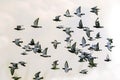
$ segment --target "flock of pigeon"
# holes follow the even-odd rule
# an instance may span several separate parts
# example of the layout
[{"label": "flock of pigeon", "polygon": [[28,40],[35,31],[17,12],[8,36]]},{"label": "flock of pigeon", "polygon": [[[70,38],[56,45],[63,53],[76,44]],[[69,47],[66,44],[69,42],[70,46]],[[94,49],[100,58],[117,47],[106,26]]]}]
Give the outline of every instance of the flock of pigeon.
[{"label": "flock of pigeon", "polygon": [[[60,25],[59,24],[56,28],[61,30],[69,36],[64,40],[67,44],[68,45],[64,48],[67,49],[69,53],[72,53],[76,55],[80,54],[80,56],[77,56],[80,58],[78,62],[88,62],[88,67],[96,67],[97,65],[98,64],[93,61],[96,59],[98,59],[98,57],[96,57],[92,56],[92,53],[85,52],[80,49],[76,47],[77,43],[78,42],[74,42],[72,45],[71,42],[73,41],[72,37],[72,33],[74,33],[74,32],[70,27],[66,27],[66,29],[64,26]],[[39,53],[41,57],[48,58],[53,56],[47,54],[48,47],[47,47],[44,49],[41,48],[41,44],[38,42],[40,41],[36,42],[35,42],[33,38],[28,44],[23,46],[21,44],[24,42],[20,39],[18,38],[14,40],[13,43],[18,46],[25,50],[26,51],[20,54],[23,55],[28,55],[28,51],[29,52],[33,51],[33,53],[37,54]],[[81,17],[85,15],[85,13],[82,13],[81,8],[81,6],[77,8],[75,13],[73,14],[76,16],[80,17],[79,26],[76,28],[79,29],[85,32],[86,36],[87,36],[89,41],[92,41],[102,38],[99,31],[98,33],[97,33],[95,37],[91,37],[90,33],[94,31],[92,30],[88,27],[84,27],[83,24]],[[12,65],[9,66],[12,77],[12,79],[17,80],[21,79],[21,77],[15,76],[14,75],[16,69],[20,69],[17,67],[21,66],[26,67],[26,65],[27,63],[23,61],[19,61],[21,62],[15,63],[11,62],[10,64]],[[78,44],[83,48],[87,46],[89,47],[88,50],[93,51],[100,51],[103,50],[99,48],[99,42],[95,44],[92,45],[87,43],[86,39],[84,38],[86,37],[82,37],[81,44]],[[113,41],[111,38],[107,38],[107,42],[108,41],[106,45],[104,46],[110,51],[112,51],[112,49],[114,46],[112,45]],[[69,65],[67,61],[65,61],[64,68],[61,68],[67,73],[73,68],[69,67]],[[55,70],[59,70],[60,68],[58,67],[59,63],[58,65],[58,60],[54,60],[56,61],[53,61],[52,68],[50,69]],[[43,27],[38,25],[39,19],[38,17],[34,22],[34,24],[30,26],[34,28],[41,28]],[[94,24],[93,28],[102,28],[104,27],[100,25],[99,18],[97,18],[95,22],[95,26]],[[59,41],[55,40],[50,43],[53,45],[54,49],[58,49],[57,46],[62,44],[60,43],[62,42],[58,42]],[[41,73],[40,71],[38,72],[34,75],[33,80],[40,80],[44,78],[42,77],[40,77],[40,73]],[[99,9],[96,7],[98,6],[91,8],[91,11],[89,12],[96,14],[98,16]],[[20,31],[24,30],[26,29],[21,26],[23,25],[19,25],[15,28],[14,28],[15,30]],[[61,15],[56,16],[53,20],[53,21],[59,22],[63,20],[60,19]],[[66,17],[72,17],[74,16],[70,14],[69,10],[68,9],[64,15]],[[83,74],[87,74],[88,70],[86,69],[84,69],[79,72],[79,73]],[[103,60],[107,62],[111,61],[111,58],[110,60],[109,55],[107,55],[105,60]]]}]

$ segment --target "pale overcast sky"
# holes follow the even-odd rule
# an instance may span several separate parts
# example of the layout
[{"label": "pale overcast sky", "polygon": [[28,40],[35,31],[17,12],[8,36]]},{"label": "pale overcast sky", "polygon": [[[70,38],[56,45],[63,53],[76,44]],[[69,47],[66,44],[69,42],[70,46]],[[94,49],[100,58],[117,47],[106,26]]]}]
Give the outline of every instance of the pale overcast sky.
[{"label": "pale overcast sky", "polygon": [[[26,68],[22,67],[17,71],[15,75],[18,76],[22,76],[21,80],[32,80],[32,79],[37,71],[41,71],[42,72],[41,76],[43,76],[45,80],[103,80],[107,79],[112,80],[120,80],[120,75],[119,77],[120,71],[120,55],[119,51],[120,47],[120,33],[119,29],[120,9],[120,1],[118,0],[64,0],[0,0],[0,56],[0,80],[12,80],[11,77],[10,72],[8,67],[10,62],[26,61],[27,62],[27,66]],[[99,30],[93,29],[96,31],[93,33],[100,31],[103,37],[103,39],[99,40],[102,44],[103,52],[93,53],[98,56],[99,56],[99,60],[97,60],[98,64],[99,64],[97,68],[90,69],[88,68],[86,63],[78,63],[79,58],[72,54],[68,53],[68,51],[64,50],[65,45],[64,39],[68,36],[60,30],[56,29],[57,24],[58,25],[63,25],[66,27],[71,27],[75,32],[73,35],[74,40],[78,42],[78,46],[80,44],[81,40],[81,39],[85,34],[76,29],[77,25],[78,27],[79,18],[73,14],[75,11],[80,5],[82,7],[82,11],[86,13],[86,15],[82,17],[85,26],[89,26],[91,29],[94,24],[95,19],[96,20],[97,16],[89,12],[91,7],[98,6],[100,9],[99,15],[101,24],[105,27],[101,30]],[[19,54],[23,52],[23,50],[12,43],[12,41],[16,38],[20,38],[24,41],[23,45],[27,44],[27,42],[28,42],[33,38],[41,43],[43,48],[48,47],[49,47],[48,54],[49,54],[53,57],[46,59],[42,58],[38,55],[36,55],[32,52],[26,56],[22,56]],[[105,41],[107,37],[113,38],[115,47],[111,53],[105,48],[103,46],[105,45],[106,41]],[[34,20],[39,17],[40,19],[39,25],[41,25],[44,27],[41,29],[34,29],[29,26],[32,25]],[[59,66],[61,69],[57,71],[52,71],[50,70],[52,62],[58,59],[59,61]],[[73,70],[66,74],[62,69],[63,66],[64,68],[64,63],[66,60],[68,61],[70,66],[74,69]],[[58,50],[54,50],[52,44],[51,46],[51,42],[56,39],[56,40],[62,42],[62,44],[58,46]],[[71,18],[65,18],[63,15],[68,8],[73,16],[75,17]],[[20,32],[14,30],[14,27],[16,27],[16,25],[24,25],[25,29],[24,31],[20,31]],[[106,63],[102,60],[105,58],[106,54],[110,54],[112,60],[110,63]],[[62,15],[61,20],[63,21],[57,23],[52,21],[53,18],[58,15]],[[80,70],[85,69],[86,67],[89,71],[87,75],[83,75],[79,74]],[[94,33],[93,36],[95,35]],[[97,41],[93,42],[94,43]]]}]

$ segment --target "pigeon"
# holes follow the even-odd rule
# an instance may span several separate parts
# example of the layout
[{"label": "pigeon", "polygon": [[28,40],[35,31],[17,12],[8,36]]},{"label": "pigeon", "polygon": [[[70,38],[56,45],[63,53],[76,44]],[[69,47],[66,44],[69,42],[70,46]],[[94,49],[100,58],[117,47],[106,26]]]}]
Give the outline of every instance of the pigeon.
[{"label": "pigeon", "polygon": [[84,13],[82,13],[81,10],[81,6],[77,8],[75,13],[73,13],[79,17],[80,17],[82,16],[86,14]]},{"label": "pigeon", "polygon": [[27,44],[31,45],[35,45],[34,39],[33,38],[30,42],[30,43]]},{"label": "pigeon", "polygon": [[15,39],[15,40],[11,42],[15,43],[17,46],[21,47],[21,43],[22,43],[24,42],[19,39]]},{"label": "pigeon", "polygon": [[36,28],[41,28],[43,27],[38,25],[39,19],[38,17],[34,22],[32,26],[31,24],[31,27]]},{"label": "pigeon", "polygon": [[32,79],[36,80],[40,80],[44,78],[42,77],[40,77],[40,73],[42,72],[38,72],[33,76],[36,76]]},{"label": "pigeon", "polygon": [[68,49],[69,52],[74,53],[76,52],[76,41],[71,47],[69,51]]},{"label": "pigeon", "polygon": [[70,71],[68,70],[72,70],[72,68],[69,68],[68,62],[66,60],[63,70],[65,70],[66,73]]},{"label": "pigeon", "polygon": [[52,20],[54,21],[58,21],[56,22],[61,21],[60,19],[61,15],[59,15],[55,17],[56,18]]},{"label": "pigeon", "polygon": [[44,57],[52,57],[49,55],[47,55],[47,52],[48,48],[45,48],[43,51],[41,56]]},{"label": "pigeon", "polygon": [[83,47],[90,45],[91,44],[86,44],[86,41],[84,37],[82,39],[82,44],[79,44]]},{"label": "pigeon", "polygon": [[65,33],[71,37],[71,33],[75,31],[69,30],[72,28],[67,28],[63,30]]},{"label": "pigeon", "polygon": [[80,18],[79,25],[77,28],[79,29],[83,29],[84,28],[83,25],[82,20]]},{"label": "pigeon", "polygon": [[20,31],[26,29],[21,27],[24,25],[17,25],[17,27],[13,29]]},{"label": "pigeon", "polygon": [[109,55],[107,55],[105,60],[103,60],[107,62],[111,61],[111,58],[110,60]]},{"label": "pigeon", "polygon": [[97,20],[100,18],[97,18],[95,22],[95,26],[92,27],[97,28],[103,28],[103,26],[101,26],[99,21]]},{"label": "pigeon", "polygon": [[55,70],[60,68],[57,68],[57,66],[58,64],[59,66],[58,61],[57,59],[56,61],[54,61],[52,65],[53,67],[51,69]]},{"label": "pigeon", "polygon": [[58,42],[56,41],[58,40],[54,40],[54,42],[51,42],[53,45],[55,49],[57,49],[57,45],[62,43]]},{"label": "pigeon", "polygon": [[69,11],[68,8],[66,12],[64,15],[66,17],[72,17],[72,16]]},{"label": "pigeon", "polygon": [[100,49],[99,48],[99,43],[98,43],[94,45],[92,45],[92,46],[87,49],[89,50],[100,51],[102,50]]},{"label": "pigeon", "polygon": [[21,77],[17,77],[15,76],[13,77],[12,78],[12,79],[17,80],[21,79]]},{"label": "pigeon", "polygon": [[97,33],[95,38],[97,39],[101,38],[100,33],[99,31],[98,33]]},{"label": "pigeon", "polygon": [[113,46],[109,43],[106,43],[108,44],[104,46],[107,47],[108,50],[111,51],[113,50],[111,49],[115,46]]},{"label": "pigeon", "polygon": [[84,69],[79,72],[82,74],[87,74],[88,70],[86,69]]},{"label": "pigeon", "polygon": [[63,25],[59,25],[55,28],[62,29],[64,28]]},{"label": "pigeon", "polygon": [[25,67],[26,66],[26,62],[22,61],[21,61],[17,63],[19,63],[19,64]]},{"label": "pigeon", "polygon": [[98,10],[97,6],[94,7],[90,9],[92,10],[89,12],[96,13],[94,14],[98,15],[99,9]]}]

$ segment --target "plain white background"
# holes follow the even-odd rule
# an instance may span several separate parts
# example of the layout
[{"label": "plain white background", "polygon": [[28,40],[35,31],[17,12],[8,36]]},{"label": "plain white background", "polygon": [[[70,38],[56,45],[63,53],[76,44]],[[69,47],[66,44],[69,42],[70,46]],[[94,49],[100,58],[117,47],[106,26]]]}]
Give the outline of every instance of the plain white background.
[{"label": "plain white background", "polygon": [[[20,69],[14,74],[17,76],[22,76],[22,80],[32,80],[32,79],[34,75],[37,71],[42,71],[42,76],[46,78],[43,80],[97,80],[102,80],[106,79],[113,80],[120,80],[120,75],[119,77],[120,69],[120,52],[119,54],[120,46],[119,47],[120,41],[119,21],[120,17],[120,1],[118,0],[103,0],[105,1],[99,0],[100,1],[93,0],[87,1],[89,0],[0,0],[0,80],[12,80],[11,77],[10,72],[8,67],[10,62],[17,62],[22,60],[27,62],[27,66],[26,68],[20,67]],[[62,31],[56,29],[55,27],[62,24],[66,27],[72,27],[72,29],[76,31],[76,34],[73,34],[75,39],[75,41],[80,42],[82,37],[84,34],[83,32],[79,32],[75,27],[78,26],[79,18],[75,16],[73,16],[75,17],[70,19],[63,17],[60,18],[64,21],[60,23],[53,22],[52,19],[57,15],[63,15],[67,9],[69,9],[72,15],[77,7],[80,7],[78,6],[82,6],[83,10],[86,14],[86,16],[82,18],[84,22],[85,25],[88,26],[92,27],[97,16],[91,13],[89,13],[91,7],[97,6],[101,9],[99,13],[100,21],[101,23],[105,28],[101,30],[100,31],[103,37],[102,41],[104,46],[105,41],[106,37],[113,38],[115,47],[111,53],[105,48],[105,51],[101,53],[94,53],[101,58],[98,61],[100,65],[97,68],[89,69],[89,73],[86,75],[82,75],[78,73],[81,69],[87,68],[87,64],[81,64],[76,61],[80,59],[72,54],[67,54],[68,52],[63,48],[66,43],[62,42],[62,45],[58,46],[59,48],[58,50],[54,50],[52,45],[51,44],[51,40],[52,42],[55,38],[59,41],[63,41],[64,40],[66,36]],[[12,41],[16,38],[20,38],[24,41],[23,45],[30,41],[32,37],[33,38],[41,43],[43,48],[48,47],[50,47],[49,53],[47,53],[52,55],[52,57],[48,59],[41,58],[39,55],[36,55],[31,52],[29,55],[25,56],[21,56],[20,53],[24,51],[23,50],[12,43]],[[72,66],[73,70],[66,74],[62,69],[58,71],[52,71],[49,69],[51,66],[52,62],[57,59],[59,59],[59,67],[62,68],[64,65],[64,63],[67,59],[69,63]],[[40,23],[38,23],[44,27],[43,29],[34,29],[29,26],[33,24],[33,22],[38,16],[40,19]],[[24,31],[18,32],[12,29],[17,25],[21,24],[26,28]],[[106,54],[110,54],[110,56],[112,60],[110,63],[106,63],[102,61],[105,57]]]}]

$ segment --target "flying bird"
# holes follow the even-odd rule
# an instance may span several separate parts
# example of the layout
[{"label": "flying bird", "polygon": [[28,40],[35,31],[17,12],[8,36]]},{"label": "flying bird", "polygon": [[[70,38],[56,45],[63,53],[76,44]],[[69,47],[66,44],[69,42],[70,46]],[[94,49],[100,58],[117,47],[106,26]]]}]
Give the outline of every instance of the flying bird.
[{"label": "flying bird", "polygon": [[107,55],[105,60],[103,60],[107,62],[111,61],[111,58],[110,60],[109,55]]},{"label": "flying bird", "polygon": [[41,28],[43,27],[38,25],[39,19],[38,17],[33,23],[33,25],[31,25],[31,27],[36,28]]},{"label": "flying bird", "polygon": [[97,33],[95,38],[97,39],[101,38],[100,33],[99,31],[98,33]]},{"label": "flying bird", "polygon": [[66,61],[64,65],[64,68],[63,69],[66,73],[70,71],[68,70],[72,70],[72,68],[69,68],[68,62]]},{"label": "flying bird", "polygon": [[83,36],[82,40],[82,44],[79,44],[83,47],[90,45],[91,44],[87,44],[85,38]]},{"label": "flying bird", "polygon": [[11,42],[15,43],[17,46],[21,47],[21,43],[22,43],[24,42],[19,39],[15,39],[15,40]]},{"label": "flying bird", "polygon": [[56,67],[60,64],[58,64],[58,60],[55,60],[52,65],[54,67],[50,68],[54,70],[58,69],[60,69]]},{"label": "flying bird", "polygon": [[65,28],[63,31],[68,35],[71,37],[71,33],[75,32],[69,29],[72,29],[69,27],[70,28]]},{"label": "flying bird", "polygon": [[77,28],[79,29],[83,29],[84,27],[83,28],[83,23],[81,19],[80,18],[79,25]]},{"label": "flying bird", "polygon": [[19,64],[25,67],[26,66],[26,62],[22,61],[21,61],[17,63],[19,63]]},{"label": "flying bird", "polygon": [[55,28],[62,29],[64,28],[63,25],[59,25]]},{"label": "flying bird", "polygon": [[97,28],[103,28],[103,26],[101,26],[99,20],[98,22],[99,18],[97,18],[95,22],[95,26],[92,27]]},{"label": "flying bird", "polygon": [[79,17],[81,17],[86,14],[84,13],[82,13],[81,10],[81,6],[77,8],[75,13],[73,13]]},{"label": "flying bird", "polygon": [[24,25],[17,25],[17,27],[13,29],[20,31],[26,29],[21,27]]},{"label": "flying bird", "polygon": [[41,56],[44,57],[52,57],[49,55],[47,55],[47,52],[48,48],[45,48],[43,51]]},{"label": "flying bird", "polygon": [[51,42],[53,45],[55,49],[57,49],[57,45],[62,43],[60,42],[56,41],[58,40],[53,40],[55,41]]},{"label": "flying bird", "polygon": [[68,49],[69,52],[74,53],[76,52],[76,41],[71,47],[69,51]]},{"label": "flying bird", "polygon": [[69,10],[67,9],[66,13],[63,15],[66,17],[72,17],[72,15],[71,15]]},{"label": "flying bird", "polygon": [[98,9],[96,5],[95,7],[91,8],[91,11],[89,12],[95,13],[97,16],[100,9],[99,8]]},{"label": "flying bird", "polygon": [[112,46],[110,43],[106,43],[108,44],[104,46],[107,47],[108,50],[111,51],[112,51],[112,48],[116,46]]},{"label": "flying bird", "polygon": [[87,74],[88,70],[86,69],[84,69],[79,72],[82,74]]},{"label": "flying bird", "polygon": [[30,43],[27,44],[31,45],[35,45],[34,39],[33,38],[30,42]]},{"label": "flying bird", "polygon": [[44,78],[42,77],[40,77],[40,73],[42,72],[39,72],[35,73],[35,74],[33,79],[36,80],[40,80]]},{"label": "flying bird", "polygon": [[52,20],[54,21],[58,21],[56,22],[62,21],[60,19],[61,15],[59,15],[55,17],[56,18]]}]

